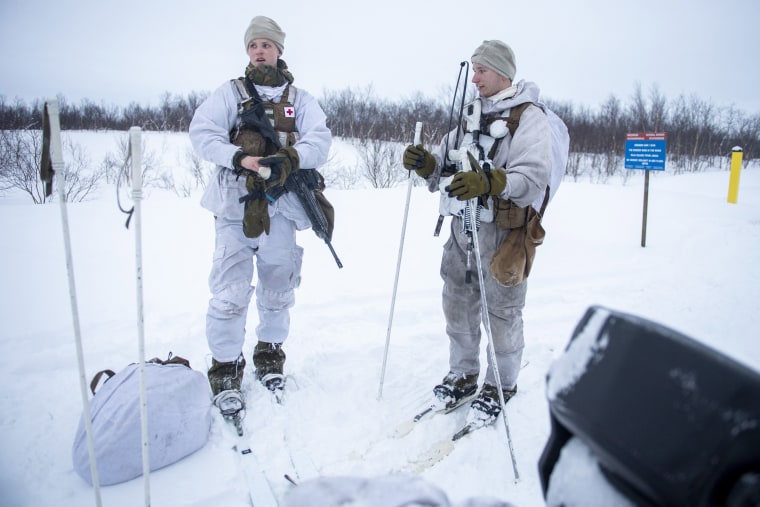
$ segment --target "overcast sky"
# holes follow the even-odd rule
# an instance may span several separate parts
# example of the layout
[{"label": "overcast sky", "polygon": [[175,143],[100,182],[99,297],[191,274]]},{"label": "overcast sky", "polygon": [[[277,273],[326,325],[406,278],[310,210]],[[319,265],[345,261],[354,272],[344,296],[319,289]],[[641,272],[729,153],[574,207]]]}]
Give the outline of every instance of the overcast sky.
[{"label": "overcast sky", "polygon": [[195,0],[169,1],[155,0],[0,0],[0,93],[8,101],[37,99],[60,94],[75,104],[85,98],[95,102],[122,106],[134,101],[142,105],[157,105],[163,93],[185,95],[192,91],[211,91],[230,78],[241,75],[247,61],[242,38],[251,17],[261,14],[274,18],[286,33],[284,58],[301,86],[319,98],[327,91],[372,89],[375,96],[395,100],[411,98],[417,91],[430,98],[447,98],[455,84],[460,62],[468,59],[483,39],[500,39],[511,45],[517,56],[517,78],[538,82],[545,98],[596,108],[612,94],[627,103],[638,83],[647,96],[655,85],[669,100],[692,95],[720,106],[734,105],[750,114],[760,113],[760,38],[757,28],[760,8],[758,0],[539,0],[476,2],[465,0],[381,0],[366,3],[354,0],[221,1]]}]

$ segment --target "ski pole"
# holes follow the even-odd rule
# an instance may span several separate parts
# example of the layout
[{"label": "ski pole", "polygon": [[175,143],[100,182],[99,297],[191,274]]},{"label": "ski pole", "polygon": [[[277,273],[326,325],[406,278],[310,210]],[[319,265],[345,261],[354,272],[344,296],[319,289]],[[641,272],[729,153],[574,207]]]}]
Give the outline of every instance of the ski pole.
[{"label": "ski pole", "polygon": [[140,372],[140,407],[142,443],[142,465],[143,469],[145,506],[150,507],[150,460],[148,436],[147,397],[146,389],[145,368],[144,319],[143,305],[141,215],[142,188],[141,127],[130,127],[129,132],[129,150],[131,154],[132,168],[131,174],[132,186],[132,196],[134,207],[136,274],[137,313],[138,343],[139,368]]},{"label": "ski pole", "polygon": [[[378,400],[382,398],[382,393],[386,368],[393,317],[402,256],[408,215],[410,203],[411,191],[413,186],[413,182],[410,171],[408,180],[405,209],[404,214],[395,275],[387,330],[385,347],[381,371],[378,395]],[[422,122],[417,122],[415,126],[414,145],[416,146],[422,143]]]},{"label": "ski pole", "polygon": [[83,418],[86,432],[90,462],[90,470],[97,507],[101,506],[100,488],[92,430],[92,421],[85,372],[84,360],[78,309],[67,209],[65,198],[65,167],[62,154],[59,108],[57,99],[52,98],[45,101],[43,113],[43,136],[49,135],[50,157],[54,174],[58,174],[56,185],[60,206],[70,299],[79,372],[81,394],[83,403]]},{"label": "ski pole", "polygon": [[478,205],[478,199],[475,198],[469,201],[469,210],[478,276],[481,302],[481,308],[482,322],[488,339],[489,347],[489,354],[497,384],[498,395],[505,428],[506,436],[512,464],[515,482],[519,481],[519,474],[513,445],[507,419],[505,402],[503,392],[490,325],[490,318],[488,312],[488,307],[479,245],[478,232],[478,223],[476,220],[476,209]]}]

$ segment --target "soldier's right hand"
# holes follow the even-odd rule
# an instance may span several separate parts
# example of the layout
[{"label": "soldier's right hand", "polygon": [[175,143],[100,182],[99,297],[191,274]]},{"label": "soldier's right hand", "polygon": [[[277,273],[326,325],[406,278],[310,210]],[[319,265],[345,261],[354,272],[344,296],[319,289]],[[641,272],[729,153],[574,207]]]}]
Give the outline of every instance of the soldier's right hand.
[{"label": "soldier's right hand", "polygon": [[424,149],[420,143],[419,145],[409,145],[405,150],[403,154],[403,164],[404,168],[410,171],[413,170],[422,178],[426,178],[434,172],[436,163],[432,154]]}]

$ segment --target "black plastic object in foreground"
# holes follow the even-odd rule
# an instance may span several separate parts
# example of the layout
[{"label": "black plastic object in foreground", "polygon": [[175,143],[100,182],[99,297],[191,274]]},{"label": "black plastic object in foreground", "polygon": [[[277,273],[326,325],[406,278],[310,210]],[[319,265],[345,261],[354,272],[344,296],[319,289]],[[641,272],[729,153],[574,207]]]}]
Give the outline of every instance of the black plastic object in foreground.
[{"label": "black plastic object in foreground", "polygon": [[580,438],[593,452],[610,483],[638,505],[701,506],[760,506],[760,374],[714,350],[662,325],[634,316],[596,306],[589,308],[577,327],[565,352],[552,366],[547,376],[547,391],[550,409],[551,433],[538,464],[544,497],[562,447],[573,436]]}]

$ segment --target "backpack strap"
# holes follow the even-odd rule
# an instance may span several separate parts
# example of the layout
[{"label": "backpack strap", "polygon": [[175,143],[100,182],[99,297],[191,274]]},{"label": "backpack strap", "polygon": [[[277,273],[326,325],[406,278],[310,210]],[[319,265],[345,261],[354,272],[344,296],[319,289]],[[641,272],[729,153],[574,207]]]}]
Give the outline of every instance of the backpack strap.
[{"label": "backpack strap", "polygon": [[116,374],[112,369],[106,369],[100,371],[96,373],[91,381],[90,386],[91,391],[94,396],[98,386],[103,375],[107,375],[107,377],[104,381],[105,384],[108,380]]},{"label": "backpack strap", "polygon": [[154,363],[162,365],[179,364],[183,365],[190,368],[190,364],[188,360],[180,356],[176,356],[169,352],[167,359],[163,360],[157,357],[145,362]]},{"label": "backpack strap", "polygon": [[[179,364],[191,368],[189,361],[181,356],[176,356],[169,352],[167,360],[163,360],[157,357],[156,357],[144,362],[149,363],[153,363],[163,365]],[[93,395],[95,395],[97,389],[101,382],[102,377],[106,374],[107,378],[103,381],[103,385],[115,375],[114,371],[110,369],[105,369],[96,373],[93,377],[90,384],[90,389]]]},{"label": "backpack strap", "polygon": [[532,102],[526,102],[511,108],[508,116],[506,122],[511,136],[514,137],[515,132],[519,124],[520,118],[522,114],[529,106],[533,104]]},{"label": "backpack strap", "polygon": [[[515,132],[519,124],[520,118],[522,114],[529,106],[533,104],[532,102],[526,102],[510,109],[510,111],[506,121],[511,136],[514,137]],[[539,221],[542,218],[548,203],[550,194],[550,189],[547,183],[544,199],[539,212]]]}]

